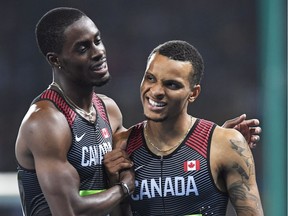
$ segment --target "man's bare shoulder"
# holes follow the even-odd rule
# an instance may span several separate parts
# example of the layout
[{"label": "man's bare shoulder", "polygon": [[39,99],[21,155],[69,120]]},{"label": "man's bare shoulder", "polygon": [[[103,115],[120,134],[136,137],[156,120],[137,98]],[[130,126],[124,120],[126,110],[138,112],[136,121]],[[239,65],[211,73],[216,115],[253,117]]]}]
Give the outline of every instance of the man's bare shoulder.
[{"label": "man's bare shoulder", "polygon": [[216,127],[212,139],[211,147],[213,156],[212,157],[216,160],[213,162],[217,163],[219,162],[222,166],[226,166],[234,162],[241,160],[241,156],[244,154],[251,155],[251,151],[248,144],[242,134],[238,131],[234,129],[229,129],[220,127]]},{"label": "man's bare shoulder", "polygon": [[[60,112],[51,101],[40,101],[30,106],[22,122],[22,124],[28,125],[32,127],[33,127],[36,123],[37,127],[42,125],[49,126],[49,123],[55,123],[59,124],[65,120],[64,114]],[[57,125],[53,125],[56,126],[57,128]]]},{"label": "man's bare shoulder", "polygon": [[[41,156],[44,154],[48,154],[48,152],[56,152],[65,148],[69,149],[68,143],[71,141],[71,134],[69,126],[67,121],[65,117],[51,102],[47,101],[41,101],[32,105],[27,112],[21,124],[17,138],[15,147],[17,160],[22,166],[27,168],[34,169],[34,164],[33,159],[37,156]],[[63,145],[63,140],[67,140],[67,145]]]},{"label": "man's bare shoulder", "polygon": [[230,140],[235,140],[246,143],[245,139],[241,133],[235,129],[229,128],[225,128],[217,126],[215,129],[213,136],[213,143],[218,144],[229,144],[230,142]]}]

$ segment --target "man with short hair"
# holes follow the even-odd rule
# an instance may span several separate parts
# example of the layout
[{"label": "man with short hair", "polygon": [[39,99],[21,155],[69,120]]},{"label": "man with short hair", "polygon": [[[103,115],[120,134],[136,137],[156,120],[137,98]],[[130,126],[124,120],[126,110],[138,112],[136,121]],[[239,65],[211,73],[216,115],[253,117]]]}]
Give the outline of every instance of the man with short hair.
[{"label": "man with short hair", "polygon": [[[135,170],[135,189],[130,199],[131,211],[127,208],[123,209],[124,215],[130,214],[143,216],[154,215],[172,216],[177,215],[225,215],[229,198],[238,215],[247,215],[262,216],[263,212],[255,175],[255,166],[252,153],[246,140],[237,130],[220,127],[210,121],[193,116],[187,113],[188,105],[194,102],[200,94],[201,88],[200,84],[204,68],[202,57],[195,47],[184,41],[175,40],[161,44],[153,50],[148,58],[147,65],[140,87],[142,105],[146,120],[135,125],[127,131],[114,135],[114,148],[126,150],[134,164]],[[105,165],[113,161],[113,151],[105,154]]]},{"label": "man with short hair", "polygon": [[[106,51],[101,39],[100,31],[92,20],[80,10],[72,8],[60,7],[48,11],[39,21],[36,27],[36,38],[40,50],[52,68],[53,81],[32,103],[21,124],[16,143],[15,152],[18,165],[18,183],[24,215],[37,215],[41,216],[48,215],[95,215],[120,214],[116,207],[134,191],[134,182],[133,164],[124,150],[118,148],[113,151],[112,163],[104,169],[104,155],[112,151],[112,136],[126,130],[122,124],[122,115],[117,105],[112,99],[94,92],[94,87],[102,86],[109,81],[110,75],[108,69]],[[229,127],[242,125],[246,129],[246,133],[253,144],[259,140],[259,131],[258,122],[253,120],[246,120],[243,116],[229,123]],[[258,128],[258,132],[253,130]]]},{"label": "man with short hair", "polygon": [[[105,154],[112,150],[112,134],[124,130],[121,113],[115,102],[111,99],[102,95],[95,94],[93,90],[94,86],[101,86],[108,82],[110,75],[108,70],[106,52],[102,42],[100,32],[92,20],[79,10],[71,8],[56,8],[46,13],[37,24],[36,35],[39,48],[52,68],[53,80],[50,86],[33,101],[21,125],[16,143],[16,156],[18,164],[18,179],[24,215],[54,215],[107,215],[126,197],[134,190],[134,176],[129,172],[121,172],[118,182],[108,182],[102,161]],[[121,156],[114,166],[115,170],[131,169],[132,164],[124,150],[120,150],[116,153]]]}]

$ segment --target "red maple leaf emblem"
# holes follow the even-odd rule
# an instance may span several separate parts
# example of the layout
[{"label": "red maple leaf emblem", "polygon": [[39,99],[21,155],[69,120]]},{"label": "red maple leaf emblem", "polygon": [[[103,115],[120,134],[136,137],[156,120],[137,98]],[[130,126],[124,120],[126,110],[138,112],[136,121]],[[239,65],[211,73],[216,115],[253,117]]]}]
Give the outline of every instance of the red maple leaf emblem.
[{"label": "red maple leaf emblem", "polygon": [[188,167],[191,168],[192,168],[196,165],[192,162],[191,161],[189,165],[188,163]]}]

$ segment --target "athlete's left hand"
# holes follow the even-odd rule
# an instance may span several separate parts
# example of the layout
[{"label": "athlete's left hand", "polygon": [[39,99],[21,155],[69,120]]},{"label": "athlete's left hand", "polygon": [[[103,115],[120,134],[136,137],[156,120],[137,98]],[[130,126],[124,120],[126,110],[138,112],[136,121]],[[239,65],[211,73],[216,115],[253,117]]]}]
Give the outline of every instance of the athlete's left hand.
[{"label": "athlete's left hand", "polygon": [[246,114],[243,114],[233,119],[227,120],[222,126],[222,127],[227,128],[233,128],[237,130],[242,133],[250,147],[251,148],[255,148],[257,144],[260,140],[260,134],[262,131],[261,127],[258,125],[260,125],[260,121],[257,119],[250,119],[246,120]]}]

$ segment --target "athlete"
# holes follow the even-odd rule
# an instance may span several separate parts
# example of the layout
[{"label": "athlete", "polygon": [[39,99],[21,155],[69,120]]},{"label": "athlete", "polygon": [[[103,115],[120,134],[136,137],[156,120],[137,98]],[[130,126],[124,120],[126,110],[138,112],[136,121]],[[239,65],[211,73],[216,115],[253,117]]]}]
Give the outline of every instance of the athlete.
[{"label": "athlete", "polygon": [[[187,113],[187,107],[196,100],[200,93],[201,89],[200,83],[204,69],[204,64],[201,56],[197,50],[186,41],[167,41],[157,47],[149,55],[145,73],[140,86],[141,99],[146,120],[132,127],[127,131],[114,135],[114,148],[126,150],[134,164],[135,172],[135,190],[130,199],[131,209],[123,209],[124,215],[149,215],[225,215],[229,198],[238,215],[263,215],[262,207],[255,175],[255,167],[252,153],[246,140],[237,130],[223,128],[210,121],[198,118]],[[113,162],[113,152],[105,154],[105,165]]]},{"label": "athlete", "polygon": [[[134,179],[133,172],[124,171],[118,176],[119,182],[108,182],[102,162],[105,154],[112,150],[112,137],[113,133],[123,130],[121,113],[114,101],[107,97],[95,94],[93,90],[94,86],[101,86],[108,82],[110,76],[107,64],[106,52],[98,28],[83,12],[72,8],[56,8],[46,13],[39,21],[36,27],[36,38],[40,50],[52,67],[53,81],[50,86],[39,95],[32,103],[20,127],[16,143],[16,156],[18,164],[18,181],[24,215],[30,216],[34,215],[41,216],[51,215],[56,216],[71,215],[108,215],[124,199],[134,190]],[[132,164],[125,152],[121,150],[116,150],[119,159],[113,168],[117,171],[124,169],[131,169]]]},{"label": "athlete", "polygon": [[[106,53],[99,30],[91,19],[78,9],[70,8],[56,8],[47,12],[39,21],[36,27],[36,37],[39,48],[52,68],[53,79],[51,85],[40,94],[32,103],[20,126],[15,148],[16,157],[18,164],[18,182],[22,206],[24,215],[37,215],[41,216],[50,215],[105,215],[110,214],[117,215],[119,204],[134,191],[134,174],[132,168],[133,164],[124,150],[118,149],[113,150],[112,166],[106,166],[106,173],[103,167],[103,156],[112,150],[112,135],[125,130],[122,124],[122,115],[117,105],[111,98],[94,93],[94,87],[101,86],[109,81],[110,75],[108,70]],[[259,129],[257,120],[246,120],[243,116],[230,121],[228,127],[236,127],[242,125],[252,143],[256,144],[259,140]]]}]

